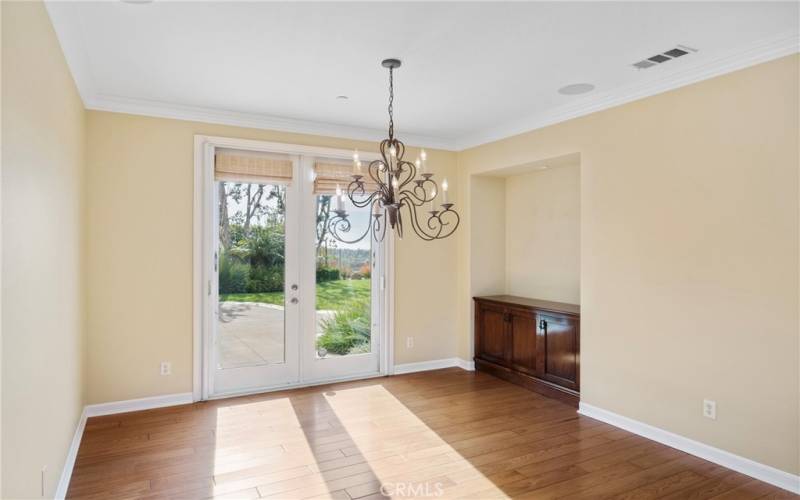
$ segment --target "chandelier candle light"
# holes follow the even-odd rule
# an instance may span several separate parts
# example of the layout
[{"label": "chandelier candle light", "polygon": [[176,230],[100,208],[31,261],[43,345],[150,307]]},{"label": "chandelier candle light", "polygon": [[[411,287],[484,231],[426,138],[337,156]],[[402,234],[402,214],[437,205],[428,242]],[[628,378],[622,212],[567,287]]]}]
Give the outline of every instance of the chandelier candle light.
[{"label": "chandelier candle light", "polygon": [[[347,243],[356,243],[371,233],[375,241],[382,241],[389,226],[402,239],[405,224],[411,227],[416,235],[426,241],[446,238],[455,232],[460,222],[459,214],[453,208],[454,204],[447,201],[448,182],[445,178],[441,184],[442,202],[437,208],[436,199],[439,192],[438,185],[427,168],[427,155],[424,149],[420,151],[419,157],[412,163],[404,160],[405,145],[394,136],[393,109],[393,70],[400,67],[401,61],[397,59],[382,60],[382,66],[389,69],[389,102],[388,109],[389,119],[388,138],[383,140],[379,147],[381,158],[370,162],[364,173],[357,149],[353,154],[353,169],[352,180],[344,191],[337,185],[335,214],[328,222],[328,229],[337,240]],[[371,214],[367,228],[362,234],[347,238],[352,226],[344,206],[344,195],[358,208],[371,207]],[[366,191],[367,182],[372,186],[377,186],[374,190]],[[371,181],[365,182],[365,173]],[[424,210],[425,204],[429,204],[429,210]]]}]

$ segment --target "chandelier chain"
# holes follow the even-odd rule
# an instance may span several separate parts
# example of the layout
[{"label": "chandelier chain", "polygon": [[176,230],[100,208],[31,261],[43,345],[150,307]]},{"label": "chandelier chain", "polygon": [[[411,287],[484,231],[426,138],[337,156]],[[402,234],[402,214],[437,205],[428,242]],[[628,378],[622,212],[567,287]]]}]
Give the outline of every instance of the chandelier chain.
[{"label": "chandelier chain", "polygon": [[393,102],[394,98],[393,87],[393,68],[389,67],[389,103],[388,107],[389,121],[389,138],[392,139],[394,135],[393,110]]}]

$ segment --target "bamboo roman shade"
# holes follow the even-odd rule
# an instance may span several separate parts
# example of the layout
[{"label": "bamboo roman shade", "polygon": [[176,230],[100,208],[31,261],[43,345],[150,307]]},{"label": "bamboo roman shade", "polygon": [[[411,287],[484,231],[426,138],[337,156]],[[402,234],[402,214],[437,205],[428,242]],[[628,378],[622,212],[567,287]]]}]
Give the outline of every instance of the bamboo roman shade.
[{"label": "bamboo roman shade", "polygon": [[266,184],[288,184],[292,181],[293,164],[291,159],[285,155],[229,150],[218,150],[215,159],[215,179],[219,181],[238,182],[246,182]]},{"label": "bamboo roman shade", "polygon": [[[335,194],[337,185],[341,187],[342,192],[346,192],[348,186],[353,180],[353,175],[354,171],[352,162],[338,162],[334,160],[316,160],[315,167],[314,194],[330,195]],[[362,180],[364,183],[364,190],[368,193],[376,190],[378,186],[368,175],[366,165],[361,169]]]}]

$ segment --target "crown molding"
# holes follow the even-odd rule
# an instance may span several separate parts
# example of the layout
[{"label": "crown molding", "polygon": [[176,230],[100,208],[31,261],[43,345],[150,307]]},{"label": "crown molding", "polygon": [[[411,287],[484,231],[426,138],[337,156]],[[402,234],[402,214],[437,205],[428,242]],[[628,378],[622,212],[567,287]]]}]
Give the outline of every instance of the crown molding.
[{"label": "crown molding", "polygon": [[[783,33],[736,51],[732,51],[712,60],[697,64],[669,74],[656,76],[645,81],[585,97],[572,103],[454,140],[417,134],[403,134],[407,144],[454,151],[459,151],[566,121],[668,91],[795,53],[800,52],[800,36],[796,33]],[[84,96],[84,105],[89,109],[270,130],[371,141],[379,141],[386,137],[383,130],[278,117],[264,114],[238,112],[97,94]]]},{"label": "crown molding", "polygon": [[[459,151],[531,131],[661,93],[795,53],[800,52],[800,34],[788,31],[727,52],[709,60],[696,62],[677,71],[654,73],[645,80],[606,92],[599,92],[577,98],[568,104],[455,138],[403,133],[404,141],[410,145],[455,151]],[[379,141],[385,138],[386,130],[272,116],[267,114],[241,112],[108,95],[97,92],[83,49],[81,32],[69,22],[56,22],[65,16],[69,7],[65,2],[46,0],[45,5],[51,18],[74,80],[86,108],[96,110],[288,132],[370,141]]]},{"label": "crown molding", "polygon": [[[87,109],[174,119],[268,130],[370,141],[380,141],[386,138],[386,130],[360,127],[279,117],[264,114],[228,111],[204,107],[180,105],[154,101],[99,94],[85,97],[84,104]],[[448,150],[452,150],[455,142],[437,137],[403,133],[404,142],[410,145]]]},{"label": "crown molding", "polygon": [[800,35],[796,32],[782,33],[712,59],[666,75],[661,75],[636,84],[624,86],[608,92],[589,95],[578,101],[480,132],[463,136],[456,141],[455,149],[459,151],[531,131],[661,93],[799,52],[800,48]]}]

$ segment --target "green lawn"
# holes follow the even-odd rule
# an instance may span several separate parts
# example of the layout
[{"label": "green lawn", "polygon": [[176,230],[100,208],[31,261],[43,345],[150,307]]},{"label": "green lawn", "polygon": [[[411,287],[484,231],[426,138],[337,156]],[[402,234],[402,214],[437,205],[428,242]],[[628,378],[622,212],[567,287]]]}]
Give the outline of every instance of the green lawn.
[{"label": "green lawn", "polygon": [[[317,309],[332,310],[342,310],[348,302],[354,299],[370,300],[370,279],[361,280],[341,280],[318,283],[316,293]],[[220,301],[259,302],[280,305],[284,305],[284,292],[268,292],[266,293],[256,293],[220,294]]]}]

